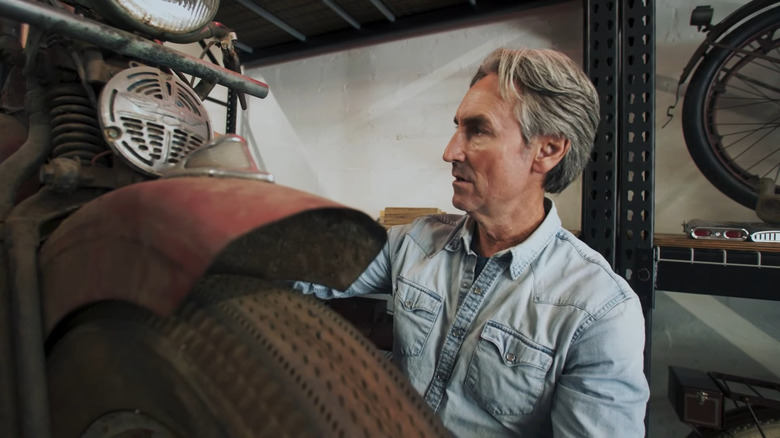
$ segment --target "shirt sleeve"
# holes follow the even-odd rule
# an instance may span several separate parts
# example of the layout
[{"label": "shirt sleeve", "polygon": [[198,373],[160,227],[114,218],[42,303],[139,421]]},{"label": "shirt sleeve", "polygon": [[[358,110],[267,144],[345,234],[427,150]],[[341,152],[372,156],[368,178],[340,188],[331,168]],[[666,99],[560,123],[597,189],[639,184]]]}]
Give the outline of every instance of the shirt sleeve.
[{"label": "shirt sleeve", "polygon": [[643,437],[645,433],[644,421],[649,393],[648,382],[643,371],[645,333],[644,320],[638,298],[633,297],[618,304],[601,317],[591,316],[580,329],[580,336],[574,340],[561,376],[555,390],[551,415],[555,437]]},{"label": "shirt sleeve", "polygon": [[398,234],[398,230],[391,229],[388,235],[388,239],[380,252],[361,275],[345,290],[341,291],[321,285],[299,281],[294,282],[292,287],[306,294],[312,294],[321,299],[346,298],[369,294],[389,294],[392,290],[391,263],[391,248],[394,237]]}]

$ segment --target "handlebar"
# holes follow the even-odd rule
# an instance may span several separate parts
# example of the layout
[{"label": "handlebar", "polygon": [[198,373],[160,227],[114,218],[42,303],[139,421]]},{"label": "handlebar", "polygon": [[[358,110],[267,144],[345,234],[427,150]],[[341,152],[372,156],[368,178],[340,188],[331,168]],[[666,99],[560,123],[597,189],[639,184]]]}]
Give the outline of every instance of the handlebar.
[{"label": "handlebar", "polygon": [[0,0],[0,15],[33,25],[48,31],[60,33],[75,39],[85,40],[118,53],[152,63],[214,82],[236,91],[262,98],[268,95],[268,85],[264,83],[203,60],[199,59],[125,31],[84,18],[38,2],[26,0]]}]

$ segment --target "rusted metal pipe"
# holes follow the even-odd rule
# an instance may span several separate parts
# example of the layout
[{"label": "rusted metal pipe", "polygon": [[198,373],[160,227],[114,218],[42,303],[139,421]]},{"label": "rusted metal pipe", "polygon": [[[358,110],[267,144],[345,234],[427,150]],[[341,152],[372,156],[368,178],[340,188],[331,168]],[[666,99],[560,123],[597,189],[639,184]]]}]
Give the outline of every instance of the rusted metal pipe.
[{"label": "rusted metal pipe", "polygon": [[115,52],[215,82],[228,88],[262,98],[268,94],[268,86],[264,83],[178,51],[122,30],[96,22],[38,2],[23,0],[0,0],[0,15],[25,22],[50,32],[60,33],[75,39],[87,41]]},{"label": "rusted metal pipe", "polygon": [[14,330],[13,333],[17,372],[17,380],[19,399],[18,408],[22,438],[50,438],[50,423],[47,385],[45,365],[44,340],[36,254],[39,242],[38,224],[31,220],[10,220],[5,224],[4,244],[8,254],[9,281]]},{"label": "rusted metal pipe", "polygon": [[0,429],[6,437],[15,438],[19,437],[17,411],[16,384],[17,380],[16,371],[16,365],[14,358],[11,316],[11,302],[7,268],[8,264],[6,254],[2,242],[2,226],[0,226],[0,385],[3,389],[0,393]]},{"label": "rusted metal pipe", "polygon": [[51,436],[45,357],[45,340],[42,310],[42,295],[38,271],[38,253],[42,227],[50,227],[52,222],[56,222],[105,192],[99,189],[85,189],[66,195],[43,189],[14,208],[3,225],[3,244],[7,261],[7,285],[10,298],[12,335],[16,362],[16,386],[8,389],[19,395],[16,408],[19,418],[18,423],[22,438],[47,438]]},{"label": "rusted metal pipe", "polygon": [[43,88],[33,79],[28,79],[27,84],[28,89],[25,103],[29,120],[29,126],[27,140],[14,154],[0,164],[0,223],[6,218],[13,207],[17,193],[23,182],[32,176],[48,156],[51,143],[51,135],[48,114],[45,107],[45,100]]}]

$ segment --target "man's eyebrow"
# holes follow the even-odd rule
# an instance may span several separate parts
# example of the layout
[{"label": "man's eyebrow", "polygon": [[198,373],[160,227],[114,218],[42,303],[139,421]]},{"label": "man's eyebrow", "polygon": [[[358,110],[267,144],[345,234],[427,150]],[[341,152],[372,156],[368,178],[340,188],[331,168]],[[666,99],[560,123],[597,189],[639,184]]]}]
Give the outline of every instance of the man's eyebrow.
[{"label": "man's eyebrow", "polygon": [[[471,116],[467,117],[462,120],[462,124],[465,126],[484,126],[488,127],[492,126],[489,119],[482,115],[477,115],[475,116]],[[456,116],[453,121],[454,121],[455,125],[460,125]]]}]

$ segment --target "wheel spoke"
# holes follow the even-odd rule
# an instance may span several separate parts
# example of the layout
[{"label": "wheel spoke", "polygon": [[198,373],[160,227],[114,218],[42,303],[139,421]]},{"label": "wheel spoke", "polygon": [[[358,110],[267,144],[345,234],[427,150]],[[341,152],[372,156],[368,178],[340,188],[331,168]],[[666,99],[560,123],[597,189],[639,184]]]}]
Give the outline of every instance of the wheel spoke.
[{"label": "wheel spoke", "polygon": [[[773,132],[774,132],[776,128],[772,129],[760,137],[744,150],[734,157],[732,161],[736,162],[740,157],[756,146],[756,145]],[[757,165],[776,153],[779,150],[775,149],[775,150],[770,152],[769,154],[762,158],[758,160],[751,166],[744,170],[749,171]]]},{"label": "wheel spoke", "polygon": [[[721,137],[725,137],[743,134],[746,133],[754,133],[760,130],[765,129],[776,129],[780,124],[774,124],[770,126],[764,126],[754,129],[747,129],[740,131],[736,131],[723,134],[720,134]],[[727,124],[721,123],[720,126],[729,126],[752,125],[758,125],[758,123],[753,124],[749,123],[733,123]]]},{"label": "wheel spoke", "polygon": [[761,176],[761,178],[766,178],[773,170],[778,169],[775,171],[774,182],[775,180],[775,185],[778,185],[778,181],[780,180],[780,162],[777,163],[779,164],[776,164]]},{"label": "wheel spoke", "polygon": [[744,108],[769,103],[773,103],[777,104],[780,100],[776,99],[772,100],[768,100],[750,99],[752,100],[756,100],[756,102],[746,103],[737,105],[725,106],[720,106],[715,110],[727,110],[739,108]]},{"label": "wheel spoke", "polygon": [[[735,76],[738,79],[742,80],[742,82],[751,88],[755,91],[755,95],[764,97],[767,100],[777,104],[777,99],[773,99],[770,97],[757,87],[757,83],[760,83],[760,81],[749,81],[745,80],[746,77],[737,73]],[[772,91],[769,85],[767,83],[765,88],[769,88]],[[732,87],[737,88],[733,84]]]},{"label": "wheel spoke", "polygon": [[[764,88],[775,93],[780,94],[780,88],[773,86],[772,85],[760,80],[751,78],[744,74],[736,73],[735,77],[741,80],[746,83]],[[780,74],[780,71],[777,72]]]},{"label": "wheel spoke", "polygon": [[[763,162],[765,160],[769,158],[779,152],[777,149],[766,156],[762,159],[758,161],[754,164],[746,169],[744,170],[749,171],[750,171],[759,164]],[[773,170],[779,166],[780,166],[780,162],[779,164],[776,164],[761,176],[761,177],[765,177],[770,174]],[[777,181],[777,177],[776,176],[775,181]]]},{"label": "wheel spoke", "polygon": [[[759,59],[764,60],[776,65],[780,64],[780,58],[774,57],[768,54],[777,49],[778,42],[775,40],[771,40],[774,47],[766,50],[764,46],[770,46],[767,44],[763,45],[759,42],[757,47],[748,47],[749,44],[745,46],[746,48],[736,48],[721,44],[713,44],[713,46],[727,50],[743,56],[739,60],[751,58],[750,62],[758,63],[754,60]],[[761,50],[765,53],[760,53],[759,50]]]},{"label": "wheel spoke", "polygon": [[[766,127],[774,122],[780,118],[780,116],[765,124],[761,127],[755,130],[753,130],[749,133],[736,140],[728,146],[723,146],[724,151],[730,148],[735,146],[742,141],[748,138],[755,133],[761,130],[766,129]],[[767,132],[745,149],[732,159],[732,161],[735,161],[741,156],[749,150],[753,148],[759,142],[778,128],[775,126]]]},{"label": "wheel spoke", "polygon": [[[730,88],[733,90],[740,91],[744,93],[752,96],[756,96],[756,98],[763,98],[763,100],[772,101],[773,99],[751,86],[752,90],[738,86],[734,84],[726,85],[722,83],[723,89]],[[724,94],[723,92],[718,94]]]}]

